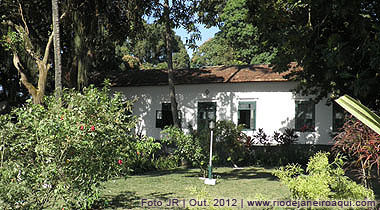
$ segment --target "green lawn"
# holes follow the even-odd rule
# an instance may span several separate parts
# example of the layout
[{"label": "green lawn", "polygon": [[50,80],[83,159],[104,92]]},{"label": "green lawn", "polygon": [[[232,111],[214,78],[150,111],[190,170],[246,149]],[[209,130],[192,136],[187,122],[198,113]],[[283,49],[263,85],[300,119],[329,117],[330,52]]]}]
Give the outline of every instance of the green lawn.
[{"label": "green lawn", "polygon": [[283,200],[289,197],[290,194],[286,186],[281,185],[280,183],[271,173],[273,169],[268,169],[257,167],[249,167],[242,169],[224,168],[214,168],[214,173],[218,178],[218,183],[214,186],[204,185],[202,180],[199,179],[199,169],[181,169],[159,172],[153,172],[142,175],[131,176],[126,179],[118,179],[110,181],[105,184],[105,188],[102,192],[102,196],[106,203],[99,209],[116,209],[120,210],[129,209],[152,209],[145,204],[145,208],[141,208],[142,204],[142,199],[148,199],[145,201],[162,201],[165,206],[167,199],[180,199],[179,205],[182,206],[184,198],[187,208],[191,199],[196,199],[200,193],[194,193],[195,189],[199,191],[207,192],[208,199],[224,199],[225,203],[229,199],[230,204],[235,203],[240,205],[241,200],[255,199],[260,198],[267,200]]}]

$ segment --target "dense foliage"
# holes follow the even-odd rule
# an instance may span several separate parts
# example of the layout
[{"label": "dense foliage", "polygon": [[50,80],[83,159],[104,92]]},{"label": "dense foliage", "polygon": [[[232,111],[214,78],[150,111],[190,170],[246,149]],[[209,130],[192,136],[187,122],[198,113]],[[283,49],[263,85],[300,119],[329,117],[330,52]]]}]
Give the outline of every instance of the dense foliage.
[{"label": "dense foliage", "polygon": [[192,67],[212,66],[223,65],[233,65],[242,64],[235,57],[234,53],[233,48],[228,45],[224,40],[217,36],[207,41],[197,48],[192,57],[191,62]]},{"label": "dense foliage", "polygon": [[201,144],[200,140],[196,138],[189,134],[185,134],[181,129],[174,127],[166,127],[162,132],[163,136],[162,143],[169,147],[174,148],[173,156],[178,159],[176,161],[182,160],[189,161],[190,165],[195,167],[199,167],[204,171],[206,167],[206,156],[205,151]]},{"label": "dense foliage", "polygon": [[35,105],[30,102],[6,115],[1,115],[0,122],[1,156],[0,177],[0,205],[2,209],[38,209],[87,208],[98,198],[97,188],[100,182],[105,181],[119,174],[125,174],[128,170],[127,164],[136,156],[136,151],[144,152],[139,145],[142,140],[136,141],[132,131],[135,126],[135,118],[131,114],[132,101],[125,100],[121,94],[115,94],[112,98],[107,87],[100,91],[92,87],[84,89],[83,93],[66,90],[61,103],[57,103],[54,97],[47,97],[44,105]]},{"label": "dense foliage", "polygon": [[348,156],[347,167],[351,168],[359,177],[366,186],[370,186],[370,181],[374,174],[373,175],[374,168],[377,173],[377,176],[380,176],[380,135],[365,125],[361,122],[352,117],[345,122],[341,132],[334,138],[335,142],[333,150],[338,153],[342,153]]},{"label": "dense foliage", "polygon": [[245,64],[257,64],[270,63],[275,53],[274,49],[269,45],[261,42],[260,32],[258,27],[249,22],[249,11],[247,5],[249,1],[245,0],[228,0],[222,12],[219,17],[221,22],[223,23],[220,28],[220,37],[224,40],[233,48],[236,59],[240,61]]},{"label": "dense foliage", "polygon": [[220,65],[224,65],[261,64],[266,64],[271,63],[277,51],[274,47],[267,42],[262,42],[261,33],[256,25],[251,23],[248,5],[250,1],[244,0],[216,0],[214,1],[202,1],[198,9],[201,17],[200,20],[208,26],[218,26],[220,30],[211,41],[204,43],[194,55],[193,66]]},{"label": "dense foliage", "polygon": [[[299,145],[294,143],[299,139],[293,129],[287,129],[283,132],[274,132],[272,136],[267,134],[261,129],[256,131],[253,136],[247,136],[243,131],[243,127],[235,125],[232,121],[221,120],[223,121],[217,121],[213,134],[213,165],[220,166],[230,166],[234,167],[251,165],[272,166],[282,166],[291,163],[298,163],[302,165],[306,165],[309,158],[320,150],[329,151],[332,146]],[[190,129],[190,133],[186,134],[178,128],[168,127],[162,131],[163,137],[161,141],[162,149],[168,152],[177,162],[184,160],[188,162],[190,166],[196,167],[200,167],[202,173],[205,173],[208,165],[210,146],[210,129],[201,130],[201,131]]]},{"label": "dense foliage", "polygon": [[[103,71],[119,69],[119,65],[124,61],[116,55],[115,47],[127,38],[133,37],[142,30],[143,16],[150,5],[147,1],[135,1],[131,2],[123,1],[69,1],[60,1],[60,20],[61,34],[63,82],[64,86],[81,88],[87,85],[89,75],[94,71]],[[11,105],[23,100],[19,100],[20,91],[26,92],[16,86],[21,75],[25,77],[30,84],[35,86],[38,91],[45,92],[35,84],[45,73],[38,72],[41,66],[45,66],[44,72],[48,71],[53,63],[51,51],[44,55],[45,48],[51,48],[48,41],[51,34],[52,13],[51,1],[15,1],[5,0],[1,1],[0,16],[0,57],[1,84],[7,94],[0,97],[6,99],[6,103]],[[45,84],[48,92],[52,90],[52,82],[43,78]],[[15,54],[19,61],[19,65],[13,64]],[[24,75],[15,69],[15,65],[21,68]],[[51,78],[50,70],[46,77]],[[38,60],[43,60],[43,64]],[[11,51],[4,52],[7,49]]]},{"label": "dense foliage", "polygon": [[216,164],[222,165],[226,165],[235,166],[243,164],[245,159],[246,153],[246,149],[244,144],[247,140],[247,136],[242,132],[244,126],[242,125],[237,126],[231,121],[227,121],[219,121],[216,123],[214,135],[215,144],[214,149],[215,147],[215,160]]},{"label": "dense foliage", "polygon": [[[176,160],[185,160],[189,162],[191,166],[198,167],[201,169],[201,173],[205,174],[208,165],[210,146],[210,130],[195,131],[191,129],[190,134],[186,134],[178,128],[172,127],[167,127],[162,132],[163,136],[162,143],[168,147],[173,149],[172,155],[178,159]],[[236,126],[232,121],[218,121],[214,130],[213,149],[213,164],[215,165],[234,166],[243,164],[247,153],[244,144],[246,136],[242,132],[242,126]]]},{"label": "dense foliage", "polygon": [[247,162],[248,165],[280,166],[293,163],[297,163],[303,166],[307,164],[308,159],[313,155],[319,151],[329,151],[331,147],[324,145],[311,145],[297,144],[299,136],[296,133],[294,129],[287,128],[283,131],[274,131],[272,135],[267,133],[261,128],[260,128],[254,132],[252,136],[249,136],[245,144],[248,151]]},{"label": "dense foliage", "polygon": [[380,44],[379,40],[380,30],[380,22],[379,17],[380,5],[378,1],[368,0],[353,1],[347,0],[340,1],[334,0],[311,1],[307,0],[295,1],[259,0],[261,1],[251,1],[248,5],[250,18],[248,18],[251,23],[258,27],[264,42],[270,43],[277,48],[278,52],[274,63],[279,70],[287,70],[289,62],[295,62],[304,69],[293,73],[294,78],[300,82],[297,91],[303,94],[316,94],[318,99],[331,96],[336,98],[346,93],[357,98],[365,105],[377,110],[380,106],[378,88],[380,84],[380,68],[379,55]]},{"label": "dense foliage", "polygon": [[[166,43],[165,36],[165,29],[164,25],[160,24],[144,24],[144,31],[139,34],[136,38],[127,40],[122,46],[117,48],[119,52],[117,53],[124,55],[130,55],[136,58],[138,61],[137,68],[135,65],[135,69],[166,69],[167,67]],[[176,69],[180,69],[189,68],[190,59],[188,55],[185,47],[180,37],[174,34],[174,31],[171,31],[173,39],[171,44],[172,48],[173,56],[173,67]],[[133,66],[129,65],[128,66],[133,68]]]},{"label": "dense foliage", "polygon": [[374,199],[374,195],[373,191],[362,186],[349,179],[348,177],[344,176],[344,171],[342,167],[344,163],[341,157],[337,156],[333,162],[329,164],[328,157],[329,153],[318,153],[310,159],[306,169],[307,174],[303,174],[304,170],[298,165],[294,164],[279,168],[274,173],[280,180],[283,183],[289,187],[292,194],[292,199],[311,200],[317,200],[321,199],[325,200],[329,199],[336,200],[346,200],[351,199],[355,200]]}]

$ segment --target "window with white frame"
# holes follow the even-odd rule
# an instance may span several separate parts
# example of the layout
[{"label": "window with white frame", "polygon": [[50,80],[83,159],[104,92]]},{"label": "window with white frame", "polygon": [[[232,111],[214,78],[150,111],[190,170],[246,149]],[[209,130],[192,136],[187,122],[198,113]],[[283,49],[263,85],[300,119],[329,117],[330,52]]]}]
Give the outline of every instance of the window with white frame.
[{"label": "window with white frame", "polygon": [[244,102],[246,101],[242,102],[239,102],[238,109],[238,125],[243,125],[245,130],[252,130],[256,129],[256,101],[250,101]]}]

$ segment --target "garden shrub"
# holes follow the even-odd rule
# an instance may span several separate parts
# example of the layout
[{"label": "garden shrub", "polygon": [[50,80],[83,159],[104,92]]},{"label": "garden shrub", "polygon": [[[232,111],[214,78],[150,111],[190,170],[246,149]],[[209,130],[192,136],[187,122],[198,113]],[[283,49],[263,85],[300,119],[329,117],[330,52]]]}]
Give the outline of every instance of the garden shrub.
[{"label": "garden shrub", "polygon": [[101,91],[93,87],[85,88],[82,93],[69,90],[65,90],[61,102],[57,102],[54,97],[46,97],[44,105],[35,105],[29,102],[22,107],[14,109],[10,114],[0,116],[1,161],[0,172],[0,209],[86,209],[97,199],[99,194],[98,187],[100,183],[120,174],[125,174],[128,170],[126,164],[136,152],[138,148],[133,132],[136,122],[135,117],[131,115],[132,101],[125,100],[121,94],[116,94],[111,97],[109,89],[107,85]]},{"label": "garden shrub", "polygon": [[171,145],[175,148],[173,154],[173,156],[177,158],[178,161],[185,160],[189,162],[192,166],[196,167],[200,167],[203,172],[207,166],[206,160],[206,156],[202,147],[198,139],[194,139],[192,135],[184,133],[181,129],[174,127],[166,127],[161,133],[165,135],[160,141],[165,145]]},{"label": "garden shrub", "polygon": [[127,160],[125,165],[129,169],[129,173],[136,174],[140,174],[144,172],[156,170],[155,162],[157,161],[159,157],[158,154],[162,147],[160,143],[155,141],[155,139],[151,137],[141,136],[143,137],[136,137],[132,144],[130,146],[130,153]]},{"label": "garden shrub", "polygon": [[244,163],[246,152],[244,144],[247,140],[247,137],[242,131],[244,127],[243,125],[236,126],[232,121],[223,120],[216,123],[214,134],[214,145],[216,160],[215,164],[220,165],[239,165]]},{"label": "garden shrub", "polygon": [[248,151],[247,162],[251,165],[274,166],[283,166],[292,163],[298,163],[302,165],[302,166],[306,166],[308,159],[319,151],[329,151],[331,148],[331,146],[319,145],[301,144],[297,144],[298,138],[299,136],[296,134],[295,129],[287,128],[282,132],[275,131],[272,135],[266,133],[261,128],[254,132],[252,137],[249,136],[245,144]]},{"label": "garden shrub", "polygon": [[174,156],[168,155],[170,156],[161,156],[156,159],[153,160],[153,164],[155,169],[158,170],[167,170],[174,169],[178,167],[178,159]]},{"label": "garden shrub", "polygon": [[258,144],[266,146],[268,146],[272,144],[279,145],[287,146],[288,145],[295,144],[298,140],[299,136],[295,133],[295,129],[290,128],[286,128],[283,133],[276,131],[275,130],[272,136],[265,133],[263,129],[259,128],[248,141],[247,146]]},{"label": "garden shrub", "polygon": [[[214,129],[213,148],[213,165],[222,166],[234,166],[242,164],[245,164],[246,150],[245,143],[247,140],[247,136],[242,132],[243,126],[237,126],[231,121],[223,120],[221,121],[217,121]],[[210,136],[211,132],[208,128],[200,131],[194,130],[191,125],[189,127],[190,133],[193,137],[194,140],[198,142],[203,149],[205,156],[209,157],[210,143]]]},{"label": "garden shrub", "polygon": [[319,152],[310,159],[306,169],[307,174],[303,174],[304,170],[297,164],[293,164],[282,167],[274,171],[274,175],[278,177],[280,181],[289,187],[293,199],[306,200],[355,200],[374,199],[374,194],[372,190],[356,183],[344,175],[344,171],[342,167],[344,160],[338,155],[333,162],[329,164],[328,157],[329,153],[325,153]]},{"label": "garden shrub", "polygon": [[[342,128],[340,133],[334,137],[335,143],[333,149],[334,153],[342,153],[348,156],[349,161],[346,166],[358,175],[364,185],[369,186],[371,185],[370,180],[375,177],[374,175],[380,176],[380,135],[358,120],[357,120],[351,116],[345,123]],[[376,173],[372,173],[375,169]]]}]

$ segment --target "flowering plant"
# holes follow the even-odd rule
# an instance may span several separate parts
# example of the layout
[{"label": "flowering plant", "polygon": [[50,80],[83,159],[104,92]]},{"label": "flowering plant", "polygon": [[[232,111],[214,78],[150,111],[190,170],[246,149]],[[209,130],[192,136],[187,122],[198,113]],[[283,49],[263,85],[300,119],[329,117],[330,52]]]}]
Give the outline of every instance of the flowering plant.
[{"label": "flowering plant", "polygon": [[128,169],[122,160],[127,160],[130,155],[130,148],[134,147],[135,137],[132,131],[135,126],[136,118],[131,115],[132,101],[125,100],[121,94],[115,94],[112,98],[108,86],[101,90],[91,87],[84,89],[82,93],[65,89],[61,103],[57,103],[55,97],[46,97],[44,106],[28,103],[24,106],[13,110],[11,114],[0,116],[1,161],[0,170],[0,209],[15,209],[21,207],[25,209],[86,209],[98,198],[98,187],[100,183],[120,174],[126,173]]}]

